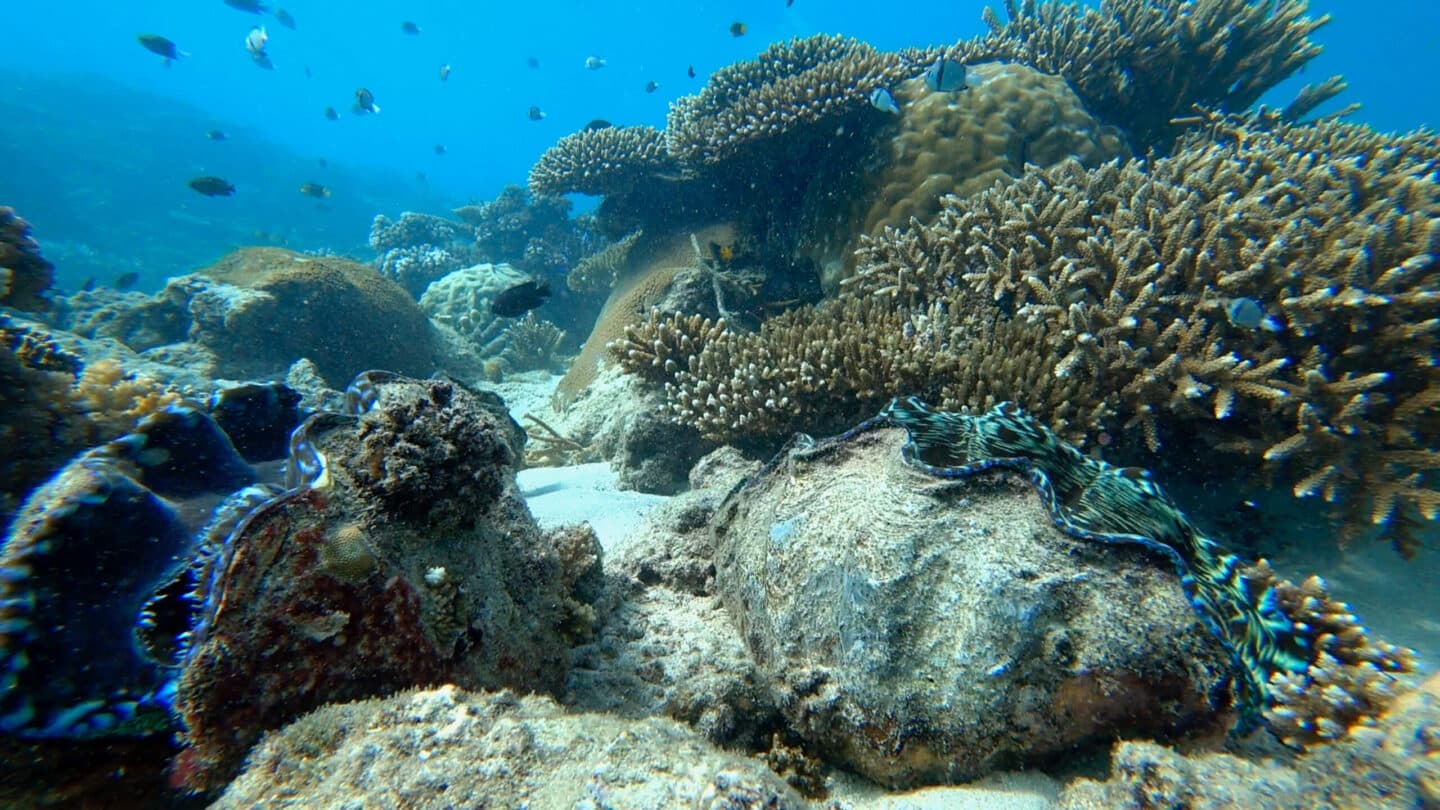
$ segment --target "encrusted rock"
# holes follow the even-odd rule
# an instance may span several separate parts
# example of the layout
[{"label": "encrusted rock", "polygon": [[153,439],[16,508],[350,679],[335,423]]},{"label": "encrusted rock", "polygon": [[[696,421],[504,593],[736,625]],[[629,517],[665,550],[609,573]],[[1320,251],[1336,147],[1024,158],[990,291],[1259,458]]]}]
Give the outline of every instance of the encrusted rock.
[{"label": "encrusted rock", "polygon": [[717,590],[784,708],[791,729],[826,758],[892,787],[970,779],[1000,767],[1032,762],[1121,735],[1170,735],[1193,729],[1212,730],[1223,721],[1211,703],[1229,668],[1222,648],[1200,627],[1169,563],[1140,549],[1082,541],[1058,532],[1026,482],[993,474],[958,482],[929,478],[900,461],[901,433],[869,433],[811,459],[785,454],[725,502],[714,519]]}]

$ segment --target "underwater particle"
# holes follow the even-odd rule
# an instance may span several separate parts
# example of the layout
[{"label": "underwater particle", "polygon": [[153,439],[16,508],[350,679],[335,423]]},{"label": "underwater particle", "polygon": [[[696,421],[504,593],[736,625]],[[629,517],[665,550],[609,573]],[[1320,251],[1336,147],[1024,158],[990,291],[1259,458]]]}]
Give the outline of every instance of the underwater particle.
[{"label": "underwater particle", "polygon": [[492,301],[490,308],[493,314],[503,317],[518,317],[543,304],[552,295],[548,280],[532,278],[510,287],[497,294]]},{"label": "underwater particle", "polygon": [[876,109],[898,115],[902,112],[901,111],[891,92],[887,89],[883,87],[876,87],[869,95],[869,103]]},{"label": "underwater particle", "polygon": [[416,22],[406,20],[401,23],[401,28],[402,32],[408,35],[418,35],[421,33],[421,29]]},{"label": "underwater particle", "polygon": [[451,65],[447,63],[442,65],[439,70],[439,78],[442,82],[447,81],[452,69]]},{"label": "underwater particle", "polygon": [[647,83],[645,87],[645,93],[652,93],[656,91],[660,86],[658,82],[652,80]]},{"label": "underwater particle", "polygon": [[141,34],[136,37],[140,45],[155,54],[161,55],[166,66],[171,62],[189,54],[179,50],[174,42],[162,36],[151,34]]},{"label": "underwater particle", "polygon": [[303,183],[299,188],[299,192],[304,195],[319,199],[327,198],[331,196],[331,191],[323,185],[312,182]]},{"label": "underwater particle", "polygon": [[292,30],[296,30],[296,22],[294,18],[289,12],[282,8],[276,8],[272,13],[276,20],[283,26]]},{"label": "underwater particle", "polygon": [[334,107],[326,107],[324,111],[324,116],[327,120],[336,121],[339,119],[339,115]]},{"label": "underwater particle", "polygon": [[730,25],[728,30],[733,37],[740,37],[745,35],[748,31],[748,27],[744,22],[736,21]]},{"label": "underwater particle", "polygon": [[587,70],[598,70],[606,66],[607,62],[605,59],[597,56],[591,55],[584,60],[584,65]]},{"label": "underwater particle", "polygon": [[375,103],[373,93],[366,88],[362,87],[356,90],[355,95],[354,109],[357,114],[364,114],[368,113],[379,114],[381,111],[380,107]]},{"label": "underwater particle", "polygon": [[319,558],[320,566],[323,571],[340,579],[353,582],[364,580],[377,569],[378,563],[368,542],[367,532],[360,523],[346,523],[325,537],[320,549]]},{"label": "underwater particle", "polygon": [[532,121],[539,121],[544,119],[547,115],[537,106],[531,106],[528,111],[528,118]]},{"label": "underwater particle", "polygon": [[224,4],[234,9],[254,14],[259,14],[268,10],[267,6],[257,0],[222,0]]},{"label": "underwater particle", "polygon": [[952,92],[966,89],[966,69],[964,65],[949,59],[940,59],[926,69],[923,75],[926,86],[934,92]]},{"label": "underwater particle", "polygon": [[189,187],[201,194],[209,197],[234,195],[235,186],[222,178],[211,176],[201,176],[193,179],[188,183]]},{"label": "underwater particle", "polygon": [[206,131],[206,138],[213,141],[225,141],[229,139],[227,134],[223,130],[214,129]]}]

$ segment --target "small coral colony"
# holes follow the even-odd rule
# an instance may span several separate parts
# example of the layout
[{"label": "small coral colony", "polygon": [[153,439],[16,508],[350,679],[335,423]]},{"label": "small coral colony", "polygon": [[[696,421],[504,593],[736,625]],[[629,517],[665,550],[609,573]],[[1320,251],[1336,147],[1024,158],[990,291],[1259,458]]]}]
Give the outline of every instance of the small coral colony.
[{"label": "small coral colony", "polygon": [[[1272,738],[1292,752],[1339,746],[1384,728],[1391,705],[1418,683],[1415,653],[1373,638],[1317,576],[1295,584],[1257,557],[1265,550],[1216,530],[1203,501],[1189,515],[1170,494],[1219,476],[1267,510],[1318,515],[1330,544],[1389,542],[1399,555],[1421,555],[1440,506],[1440,179],[1440,143],[1430,131],[1388,134],[1319,110],[1346,90],[1340,76],[1307,86],[1283,109],[1256,103],[1320,53],[1305,0],[1109,0],[1098,7],[1028,0],[985,15],[988,33],[952,44],[888,52],[840,35],[791,39],[713,73],[700,91],[673,104],[664,129],[597,122],[554,143],[521,186],[446,217],[416,213],[374,219],[371,263],[271,248],[242,249],[152,295],[104,288],[61,295],[24,219],[0,208],[0,373],[7,533],[0,554],[0,729],[11,745],[53,751],[101,740],[162,740],[144,752],[176,787],[217,792],[236,776],[255,741],[321,706],[434,683],[562,694],[570,649],[596,632],[595,536],[540,530],[514,486],[520,467],[617,458],[565,414],[617,379],[646,422],[669,425],[669,447],[647,446],[638,428],[623,453],[681,458],[677,481],[703,453],[726,444],[764,462],[797,433],[836,437],[807,445],[809,456],[897,427],[915,487],[1005,470],[1030,486],[1060,533],[1109,554],[1138,548],[1175,583],[1224,663],[1206,710],[1241,734]],[[494,388],[557,373],[548,423],[532,414],[529,439]],[[601,197],[595,213],[571,219],[569,193]],[[200,194],[233,193],[223,179],[197,178]],[[834,768],[854,765],[822,745],[815,755]],[[182,56],[169,41],[141,43],[170,60]],[[1440,731],[1418,758],[1440,756]],[[247,47],[261,63],[264,29]]]}]

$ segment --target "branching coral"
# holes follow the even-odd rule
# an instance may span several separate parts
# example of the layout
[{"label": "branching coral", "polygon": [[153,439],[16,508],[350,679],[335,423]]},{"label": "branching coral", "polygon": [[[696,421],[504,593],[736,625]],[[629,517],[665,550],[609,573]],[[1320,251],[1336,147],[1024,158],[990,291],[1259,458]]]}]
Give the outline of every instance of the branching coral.
[{"label": "branching coral", "polygon": [[579,293],[595,293],[612,289],[627,263],[631,250],[642,235],[644,231],[636,231],[609,245],[604,249],[583,259],[575,265],[567,275],[567,286],[572,290]]},{"label": "branching coral", "polygon": [[873,233],[885,226],[904,226],[913,217],[926,222],[939,212],[941,197],[951,193],[965,196],[1021,174],[1027,164],[1049,166],[1071,157],[1090,167],[1129,152],[1113,127],[1102,126],[1087,111],[1063,79],[1020,64],[988,63],[967,68],[968,89],[961,93],[934,93],[918,78],[899,85],[894,96],[905,105],[899,120],[900,132],[890,141],[890,158],[878,180],[879,188],[865,223],[864,232]]},{"label": "branching coral", "polygon": [[816,137],[820,133],[809,125],[866,107],[871,90],[890,86],[923,70],[900,53],[882,53],[865,43],[841,36],[818,35],[771,45],[754,60],[731,65],[716,72],[701,93],[672,103],[665,133],[670,153],[688,162],[714,164],[731,157],[746,146],[803,130]]},{"label": "branching coral", "polygon": [[1287,580],[1278,580],[1264,560],[1247,570],[1246,576],[1263,587],[1274,587],[1279,608],[1313,638],[1314,660],[1304,672],[1273,676],[1270,685],[1270,705],[1265,714],[1273,731],[1287,744],[1302,749],[1339,741],[1363,728],[1374,728],[1398,695],[1407,689],[1406,677],[1418,671],[1414,651],[1370,638],[1346,604],[1332,599],[1323,581],[1314,575],[1298,585]]},{"label": "branching coral", "polygon": [[1387,136],[1332,121],[1304,125],[1234,118],[1234,143],[1193,136],[1171,157],[1085,169],[1075,164],[1037,171],[963,201],[951,198],[935,223],[866,239],[859,254],[860,271],[837,300],[775,318],[754,335],[690,335],[697,352],[674,336],[691,325],[673,316],[636,327],[613,351],[633,371],[664,369],[670,406],[682,419],[721,439],[793,430],[864,411],[891,393],[920,392],[952,410],[1003,399],[1019,400],[1069,440],[1136,433],[1154,450],[1171,431],[1200,436],[1253,475],[1282,478],[1297,497],[1319,495],[1342,503],[1349,535],[1375,524],[1399,528],[1407,515],[1431,519],[1440,508],[1435,480],[1440,364],[1433,362],[1440,319],[1440,183],[1433,170],[1440,148],[1429,135]]},{"label": "branching coral", "polygon": [[571,192],[598,195],[629,192],[636,184],[678,171],[678,162],[668,153],[663,133],[649,125],[583,130],[564,137],[542,154],[530,171],[529,186],[534,193],[557,195]]},{"label": "branching coral", "polygon": [[[988,7],[983,15],[990,29],[988,36],[961,42],[947,50],[948,57],[967,63],[998,59],[1022,63],[1065,78],[1084,101],[1086,108],[1106,122],[1125,128],[1137,150],[1154,147],[1164,149],[1180,130],[1170,119],[1188,114],[1195,106],[1240,113],[1321,52],[1310,36],[1330,18],[1307,18],[1307,0],[1282,0],[1256,3],[1251,0],[1101,0],[1098,10],[1059,0],[1006,0],[1009,21],[1003,24]],[[1315,87],[1308,102],[1313,107],[1325,93],[1339,92],[1337,85]]]}]

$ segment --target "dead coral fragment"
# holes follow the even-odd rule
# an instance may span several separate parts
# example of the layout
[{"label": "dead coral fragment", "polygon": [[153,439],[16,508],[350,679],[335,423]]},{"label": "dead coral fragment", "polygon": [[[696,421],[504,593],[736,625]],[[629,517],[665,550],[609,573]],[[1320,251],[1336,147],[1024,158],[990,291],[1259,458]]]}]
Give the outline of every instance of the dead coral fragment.
[{"label": "dead coral fragment", "polygon": [[574,192],[593,195],[602,195],[633,191],[636,185],[676,171],[677,165],[667,152],[663,133],[648,125],[585,130],[566,136],[544,152],[530,171],[529,184],[532,193],[556,195]]}]

